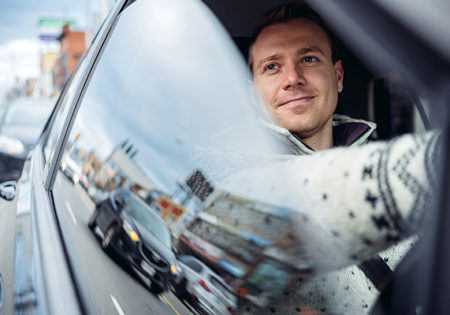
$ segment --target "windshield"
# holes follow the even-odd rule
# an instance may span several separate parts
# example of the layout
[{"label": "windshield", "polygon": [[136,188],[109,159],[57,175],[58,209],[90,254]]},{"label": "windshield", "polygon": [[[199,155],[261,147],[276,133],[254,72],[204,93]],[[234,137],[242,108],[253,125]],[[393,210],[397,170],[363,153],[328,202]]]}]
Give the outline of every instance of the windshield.
[{"label": "windshield", "polygon": [[170,232],[165,223],[160,220],[156,215],[151,212],[154,211],[144,204],[138,201],[133,198],[130,198],[129,201],[124,208],[124,211],[136,222],[147,231],[149,232],[165,245],[166,247],[171,248],[171,237]]},{"label": "windshield", "polygon": [[201,272],[203,268],[201,264],[193,258],[189,256],[181,256],[177,258],[179,259],[178,260],[186,265],[190,268],[199,273]]}]

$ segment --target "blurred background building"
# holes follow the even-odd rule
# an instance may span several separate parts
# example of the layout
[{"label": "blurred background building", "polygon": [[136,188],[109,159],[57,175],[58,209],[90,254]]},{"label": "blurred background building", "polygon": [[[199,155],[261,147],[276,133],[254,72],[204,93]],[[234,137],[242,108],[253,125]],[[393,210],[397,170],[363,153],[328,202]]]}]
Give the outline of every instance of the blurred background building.
[{"label": "blurred background building", "polygon": [[[18,73],[18,70],[14,69],[15,77],[10,80],[13,85],[0,95],[0,104],[9,102],[18,97],[24,96],[45,97],[58,97],[62,88],[79,61],[83,54],[90,45],[98,29],[116,0],[98,0],[96,1],[85,1],[84,6],[84,12],[74,14],[70,19],[63,16],[68,16],[68,12],[62,13],[63,17],[59,16],[41,16],[36,22],[39,44],[38,55],[40,65],[39,74],[36,76],[25,78]],[[14,68],[16,66],[14,62],[10,62],[10,67]],[[13,56],[12,59],[17,58]]]}]

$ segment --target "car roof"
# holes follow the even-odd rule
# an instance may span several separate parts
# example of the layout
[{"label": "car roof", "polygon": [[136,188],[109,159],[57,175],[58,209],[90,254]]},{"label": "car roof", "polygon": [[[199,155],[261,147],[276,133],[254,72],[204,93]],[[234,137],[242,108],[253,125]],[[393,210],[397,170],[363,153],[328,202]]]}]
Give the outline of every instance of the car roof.
[{"label": "car roof", "polygon": [[286,1],[280,0],[263,0],[261,1],[255,0],[237,1],[233,0],[229,1],[217,0],[202,0],[215,14],[223,24],[228,31],[233,37],[244,36],[251,36],[254,26],[258,20],[263,14],[266,11]]},{"label": "car roof", "polygon": [[[215,272],[203,262],[194,256],[188,255],[180,255],[179,254],[178,259],[183,257],[188,258],[195,261],[196,262],[203,267],[201,273],[212,275],[216,278],[215,279],[222,283],[226,287],[231,289],[229,285]],[[183,263],[182,260],[181,263]]]}]

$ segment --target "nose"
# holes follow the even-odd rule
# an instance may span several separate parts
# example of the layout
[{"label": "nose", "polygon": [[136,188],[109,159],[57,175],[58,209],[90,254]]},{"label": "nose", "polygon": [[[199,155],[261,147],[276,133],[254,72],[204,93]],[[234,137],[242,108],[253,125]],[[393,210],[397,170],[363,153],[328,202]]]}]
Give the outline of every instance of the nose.
[{"label": "nose", "polygon": [[303,74],[297,65],[292,64],[292,65],[285,66],[285,75],[283,87],[284,90],[294,89],[298,87],[299,86],[304,86],[306,82],[305,78]]}]

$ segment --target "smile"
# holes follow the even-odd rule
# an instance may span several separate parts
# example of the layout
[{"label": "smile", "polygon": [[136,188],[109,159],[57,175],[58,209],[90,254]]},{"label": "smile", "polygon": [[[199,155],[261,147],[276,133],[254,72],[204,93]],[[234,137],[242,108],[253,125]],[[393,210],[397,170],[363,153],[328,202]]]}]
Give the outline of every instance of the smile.
[{"label": "smile", "polygon": [[279,106],[296,106],[306,104],[310,102],[314,97],[315,96],[307,96],[305,97],[301,97],[289,100],[285,102],[280,104]]}]

